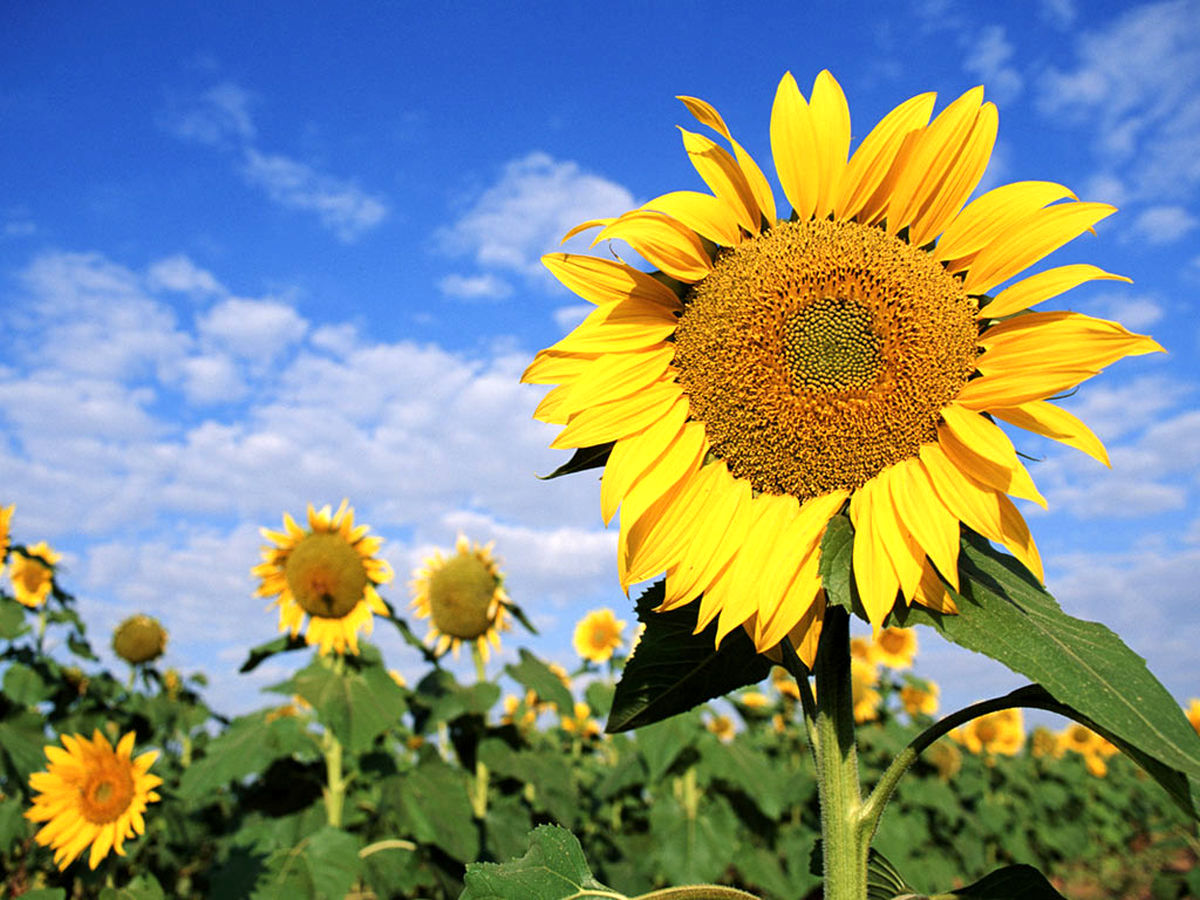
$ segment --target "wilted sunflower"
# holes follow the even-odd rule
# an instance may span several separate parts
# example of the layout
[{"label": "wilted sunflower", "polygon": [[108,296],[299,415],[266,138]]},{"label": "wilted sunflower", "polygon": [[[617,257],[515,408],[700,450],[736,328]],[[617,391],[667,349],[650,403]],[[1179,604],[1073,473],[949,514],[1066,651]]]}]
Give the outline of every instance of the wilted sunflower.
[{"label": "wilted sunflower", "polygon": [[115,630],[113,635],[112,646],[115,653],[129,664],[135,665],[151,661],[161,656],[165,651],[168,635],[165,629],[156,618],[143,614],[136,614],[122,621]]},{"label": "wilted sunflower", "polygon": [[608,661],[623,642],[621,636],[626,623],[616,618],[612,609],[604,608],[590,612],[577,623],[573,636],[573,645],[578,655],[583,659],[598,663]]},{"label": "wilted sunflower", "polygon": [[426,640],[440,656],[450,647],[456,656],[463,641],[473,641],[482,659],[486,662],[490,657],[489,645],[499,648],[499,633],[510,628],[508,602],[498,562],[491,554],[492,544],[473,546],[463,534],[457,537],[455,554],[446,559],[438,549],[414,573],[409,586],[413,596],[411,606],[419,617],[430,619],[430,629]]},{"label": "wilted sunflower", "polygon": [[55,745],[46,746],[47,771],[32,773],[29,785],[38,792],[25,816],[32,821],[46,823],[35,836],[37,844],[54,848],[54,861],[62,871],[91,844],[88,866],[93,870],[111,849],[124,856],[123,840],[145,832],[143,813],[150,802],[159,800],[159,796],[153,789],[162,783],[162,779],[147,772],[159,754],[152,750],[132,758],[135,735],[132,731],[122,737],[115,749],[97,729],[90,740],[82,735],[61,735],[63,749]]},{"label": "wilted sunflower", "polygon": [[15,503],[6,507],[0,507],[0,575],[2,575],[5,569],[8,552],[10,545],[10,524],[12,515],[15,509]]},{"label": "wilted sunflower", "polygon": [[251,571],[262,580],[254,595],[274,598],[280,610],[280,630],[295,636],[301,631],[306,613],[309,618],[305,635],[308,645],[319,645],[321,653],[358,653],[357,632],[370,633],[373,627],[373,613],[386,614],[387,610],[375,587],[391,582],[393,574],[390,564],[377,557],[383,539],[370,535],[368,525],[354,526],[354,512],[345,499],[334,514],[327,505],[318,511],[308,505],[308,530],[303,529],[285,512],[283,532],[261,529],[262,535],[274,544],[262,549],[263,562]]},{"label": "wilted sunflower", "polygon": [[45,603],[53,584],[54,567],[61,559],[61,554],[52,550],[46,542],[40,542],[15,553],[10,566],[10,576],[14,589],[14,596],[17,601],[30,608],[36,608]]},{"label": "wilted sunflower", "polygon": [[778,213],[767,179],[712,106],[693,97],[680,98],[691,114],[730,143],[732,153],[704,135],[682,131],[690,161],[713,193],[672,191],[618,217],[588,221],[568,234],[600,226],[596,239],[623,239],[662,274],[650,275],[618,260],[558,253],[542,258],[553,275],[597,308],[565,338],[539,353],[522,380],[559,386],[545,396],[534,416],[564,427],[552,448],[610,448],[600,490],[604,521],[621,509],[617,567],[623,586],[667,573],[663,611],[699,600],[698,627],[717,619],[717,640],[743,625],[763,652],[789,634],[801,657],[811,664],[825,605],[818,568],[820,542],[830,518],[847,505],[854,528],[853,571],[866,616],[878,627],[900,597],[949,613],[956,610],[939,577],[957,588],[960,523],[1007,548],[1040,578],[1043,570],[1028,528],[1008,495],[1044,502],[995,417],[1071,445],[1107,462],[1102,444],[1078,418],[1047,401],[1124,356],[1162,349],[1154,341],[1109,322],[1070,312],[1025,312],[1028,308],[1088,280],[1122,278],[1090,265],[1067,265],[1026,277],[989,299],[986,295],[1114,211],[1110,205],[1077,201],[1069,188],[1045,182],[1020,182],[991,190],[964,207],[987,166],[997,131],[997,110],[976,87],[929,121],[936,96],[924,93],[900,105],[868,133],[850,159],[851,115],[838,82],[822,71],[807,102],[789,73],[779,83],[769,125],[775,167],[792,212]]}]

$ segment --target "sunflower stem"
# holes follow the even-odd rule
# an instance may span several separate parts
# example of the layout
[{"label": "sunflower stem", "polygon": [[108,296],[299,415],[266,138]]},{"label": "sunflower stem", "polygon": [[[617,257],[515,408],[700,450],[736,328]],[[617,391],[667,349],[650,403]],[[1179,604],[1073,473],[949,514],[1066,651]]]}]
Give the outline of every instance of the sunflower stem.
[{"label": "sunflower stem", "polygon": [[824,900],[863,900],[866,896],[867,855],[868,845],[862,825],[862,804],[855,742],[849,640],[849,615],[843,608],[831,606],[827,611],[814,668],[816,679],[816,721],[812,731],[822,823],[824,883]]},{"label": "sunflower stem", "polygon": [[327,729],[323,737],[323,748],[326,765],[327,784],[324,793],[327,815],[327,824],[341,828],[346,782],[343,775],[343,750],[341,742]]},{"label": "sunflower stem", "polygon": [[486,665],[480,648],[478,642],[474,642],[471,646],[475,668],[477,683],[482,683],[486,681]]}]

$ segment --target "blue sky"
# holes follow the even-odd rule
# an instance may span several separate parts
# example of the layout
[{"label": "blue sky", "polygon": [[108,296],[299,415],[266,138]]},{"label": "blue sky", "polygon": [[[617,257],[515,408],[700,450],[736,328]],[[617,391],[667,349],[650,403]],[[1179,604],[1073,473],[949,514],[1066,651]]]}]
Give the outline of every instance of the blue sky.
[{"label": "blue sky", "polygon": [[[521,643],[571,665],[570,628],[587,610],[606,605],[633,620],[615,577],[615,534],[602,528],[594,477],[537,482],[567,455],[546,448],[555,431],[529,418],[542,390],[516,382],[530,356],[580,320],[582,307],[537,262],[569,227],[672,190],[701,188],[674,126],[689,123],[677,93],[712,101],[743,144],[769,169],[768,123],[776,83],[789,68],[805,90],[828,67],[848,94],[856,140],[896,103],[934,89],[941,105],[980,82],[1000,108],[1000,139],[982,187],[1023,179],[1050,179],[1122,210],[1052,258],[1054,264],[1085,260],[1133,277],[1134,285],[1102,281],[1070,293],[1069,306],[1154,334],[1170,353],[1119,362],[1068,402],[1108,443],[1113,471],[1071,450],[1020,439],[1051,512],[1029,511],[1054,593],[1072,614],[1106,622],[1139,651],[1180,700],[1200,694],[1198,459],[1200,455],[1200,323],[1192,308],[1200,277],[1200,2],[1140,4],[1032,0],[993,8],[945,3],[843,4],[818,16],[800,4],[762,4],[751,17],[724,3],[462,5],[454,13],[426,4],[130,4],[103,9],[56,3],[9,5],[0,37],[0,480],[17,542],[47,541],[66,554],[61,581],[76,594],[98,644],[124,615],[143,610],[161,617],[173,636],[166,663],[209,672],[213,705],[229,712],[261,705],[256,687],[283,677],[291,661],[236,676],[247,648],[275,635],[276,618],[252,595],[260,526],[278,526],[282,513],[347,498],[380,535],[398,577],[384,595],[405,608],[408,574],[433,547],[450,547],[457,533],[496,542],[512,595],[537,621],[543,636],[506,638],[505,658]],[[924,634],[919,672],[942,682],[947,709],[1019,684],[1002,668]],[[418,672],[412,653],[379,629],[389,664]]]}]

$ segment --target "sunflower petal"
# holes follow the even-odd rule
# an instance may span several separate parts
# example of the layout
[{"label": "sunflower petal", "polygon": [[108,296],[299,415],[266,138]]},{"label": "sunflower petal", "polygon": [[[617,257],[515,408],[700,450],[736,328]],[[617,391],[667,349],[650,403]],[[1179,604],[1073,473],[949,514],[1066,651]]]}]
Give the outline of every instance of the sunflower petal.
[{"label": "sunflower petal", "polygon": [[583,410],[572,416],[566,427],[550,444],[551,448],[559,449],[597,446],[638,432],[663,416],[680,395],[680,387],[673,381],[660,381],[646,388],[633,397],[613,401]]},{"label": "sunflower petal", "polygon": [[877,499],[875,495],[880,486],[878,479],[872,479],[857,490],[851,498],[850,509],[852,523],[855,529],[852,556],[852,569],[861,602],[871,625],[878,628],[894,606],[900,584],[879,533],[880,519],[876,509]]},{"label": "sunflower petal", "polygon": [[913,246],[924,246],[939,234],[954,215],[958,213],[983,176],[993,150],[998,128],[998,114],[994,103],[985,103],[978,111],[973,127],[952,167],[936,192],[911,226],[909,240]]},{"label": "sunflower petal", "polygon": [[810,110],[791,72],[786,72],[778,87],[771,112],[770,131],[770,142],[777,172],[780,182],[797,218],[803,222],[812,217],[820,192],[820,177],[818,165],[818,147]]},{"label": "sunflower petal", "polygon": [[1004,408],[994,408],[989,411],[997,417],[1017,426],[1053,439],[1084,452],[1111,468],[1108,456],[1102,442],[1080,419],[1064,409],[1046,401],[1030,401],[1019,406]]},{"label": "sunflower petal", "polygon": [[725,201],[711,195],[693,191],[677,191],[662,195],[644,204],[642,208],[656,211],[671,217],[700,235],[720,245],[731,247],[741,243],[742,237],[736,216]]},{"label": "sunflower petal", "polygon": [[679,322],[672,312],[652,301],[631,298],[597,307],[570,333],[550,347],[549,351],[557,353],[582,354],[630,351],[650,347],[659,343],[674,331]]},{"label": "sunflower petal", "polygon": [[1132,283],[1132,279],[1125,276],[1109,273],[1095,266],[1087,264],[1073,264],[1050,269],[1028,277],[1014,284],[1000,293],[978,313],[977,317],[983,319],[995,319],[1008,316],[1069,290],[1084,282],[1097,279],[1118,280]]},{"label": "sunflower petal", "polygon": [[646,210],[634,210],[623,215],[605,227],[596,238],[593,245],[600,240],[618,238],[626,241],[643,257],[654,266],[677,280],[693,283],[707,276],[711,270],[712,264],[697,236],[690,229],[669,217]]},{"label": "sunflower petal", "polygon": [[713,141],[703,135],[680,128],[685,148],[694,167],[713,192],[735,215],[739,224],[751,234],[758,234],[761,226],[761,217],[753,191],[740,167],[732,155]]},{"label": "sunflower petal", "polygon": [[885,210],[890,200],[890,191],[880,191],[907,136],[927,126],[936,98],[936,93],[926,93],[914,97],[889,112],[862,141],[848,164],[834,208],[835,217],[840,220],[853,218],[860,215],[863,220],[870,221],[877,214]]},{"label": "sunflower petal", "polygon": [[960,541],[959,521],[941,502],[919,458],[911,458],[896,464],[894,473],[888,484],[895,508],[901,520],[935,566],[957,591],[958,585],[957,563]]},{"label": "sunflower petal", "polygon": [[687,416],[687,400],[681,396],[673,403],[668,412],[641,431],[616,442],[605,465],[601,481],[601,503],[602,521],[608,525],[625,495],[633,484],[654,462],[665,443],[678,437]]},{"label": "sunflower petal", "polygon": [[1043,496],[1038,492],[1026,470],[1018,458],[1011,441],[1000,428],[977,413],[964,407],[951,403],[940,412],[944,423],[938,430],[940,444],[957,466],[995,489],[1035,502],[1045,508],[1047,504]]},{"label": "sunflower petal", "polygon": [[955,217],[946,228],[933,253],[935,259],[950,264],[949,271],[958,271],[967,267],[957,262],[969,259],[1031,214],[1053,202],[1067,198],[1077,199],[1073,192],[1059,184],[1042,181],[1022,181],[1003,185],[985,193],[973,201]]},{"label": "sunflower petal", "polygon": [[619,261],[585,255],[560,253],[542,255],[541,262],[564,286],[581,297],[598,305],[633,298],[655,302],[669,309],[681,309],[679,298],[668,287],[650,275]]},{"label": "sunflower petal", "polygon": [[817,218],[824,218],[833,208],[840,194],[841,184],[847,165],[851,135],[850,111],[842,88],[828,70],[822,70],[815,79],[809,107],[816,144],[819,181],[815,212]]}]

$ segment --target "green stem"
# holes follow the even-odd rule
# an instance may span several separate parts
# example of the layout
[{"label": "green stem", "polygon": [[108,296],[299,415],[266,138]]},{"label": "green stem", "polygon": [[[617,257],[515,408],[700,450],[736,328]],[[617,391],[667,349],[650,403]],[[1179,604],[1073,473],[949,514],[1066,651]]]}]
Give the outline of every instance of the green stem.
[{"label": "green stem", "polygon": [[[739,889],[720,885],[701,884],[669,887],[630,897],[629,900],[760,900],[757,896]],[[578,894],[582,897],[619,897],[624,895],[615,895],[598,891]]]},{"label": "green stem", "polygon": [[475,765],[475,774],[471,799],[472,812],[476,819],[482,820],[486,818],[488,802],[489,772],[488,767],[478,758]]},{"label": "green stem", "polygon": [[472,652],[475,668],[477,683],[482,683],[486,681],[486,665],[478,642],[472,642]]},{"label": "green stem", "polygon": [[855,744],[849,636],[849,614],[841,607],[830,607],[827,611],[815,662],[816,690],[816,720],[813,732],[822,825],[825,900],[864,900],[866,893],[867,857],[868,843],[861,825],[862,806]]},{"label": "green stem", "polygon": [[324,793],[328,825],[341,828],[346,782],[343,771],[343,749],[340,741],[327,729],[323,736],[323,748],[326,765],[327,784]]}]

